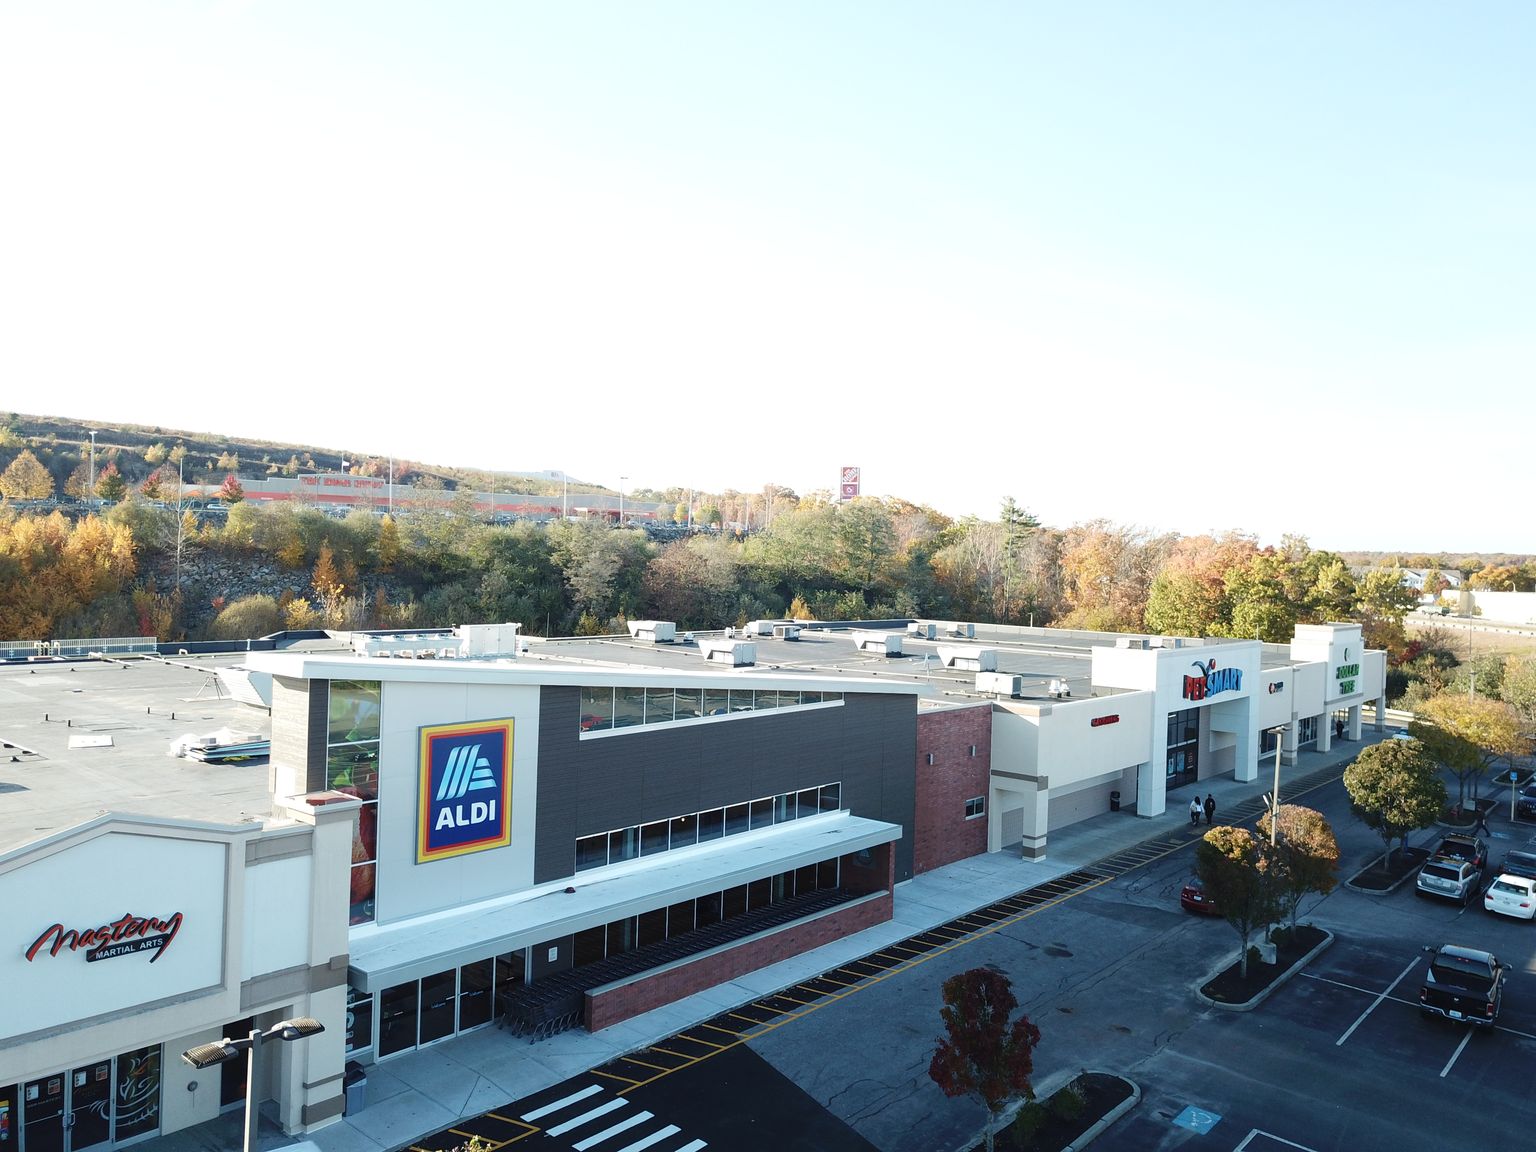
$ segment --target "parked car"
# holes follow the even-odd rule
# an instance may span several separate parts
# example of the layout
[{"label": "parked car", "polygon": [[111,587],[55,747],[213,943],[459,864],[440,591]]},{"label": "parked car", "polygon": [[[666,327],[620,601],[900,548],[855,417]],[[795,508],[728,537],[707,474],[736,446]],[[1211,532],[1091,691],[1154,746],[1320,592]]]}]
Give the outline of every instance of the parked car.
[{"label": "parked car", "polygon": [[1497,868],[1499,875],[1513,875],[1532,879],[1536,879],[1536,853],[1515,850],[1505,854]]},{"label": "parked car", "polygon": [[1421,867],[1417,878],[1416,887],[1419,894],[1438,896],[1467,904],[1478,889],[1482,874],[1480,869],[1468,861],[1451,856],[1434,856]]},{"label": "parked car", "polygon": [[1191,879],[1181,888],[1180,903],[1184,909],[1204,915],[1216,916],[1221,914],[1213,899],[1206,895],[1202,885],[1198,879]]},{"label": "parked car", "polygon": [[1454,945],[1425,948],[1432,956],[1420,996],[1420,1011],[1425,1016],[1434,1015],[1482,1026],[1492,1026],[1501,1011],[1504,976],[1508,968],[1488,952]]},{"label": "parked car", "polygon": [[1480,870],[1486,867],[1488,862],[1488,848],[1486,842],[1479,837],[1469,834],[1451,834],[1444,836],[1432,855],[1452,857],[1470,862]]},{"label": "parked car", "polygon": [[1484,894],[1484,908],[1488,911],[1516,918],[1530,920],[1536,917],[1536,879],[1510,874],[1501,874],[1492,883]]},{"label": "parked car", "polygon": [[1531,783],[1523,787],[1518,795],[1516,805],[1516,812],[1518,816],[1528,819],[1536,819],[1536,783]]}]

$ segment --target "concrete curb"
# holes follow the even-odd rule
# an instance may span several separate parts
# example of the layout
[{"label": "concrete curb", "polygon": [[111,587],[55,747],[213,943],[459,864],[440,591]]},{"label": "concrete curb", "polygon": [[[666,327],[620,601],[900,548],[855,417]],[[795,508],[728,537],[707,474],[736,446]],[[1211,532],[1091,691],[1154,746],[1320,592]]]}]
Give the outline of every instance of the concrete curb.
[{"label": "concrete curb", "polygon": [[1098,1073],[1113,1076],[1131,1087],[1131,1095],[1115,1107],[1074,1141],[1066,1146],[1061,1152],[1078,1152],[1088,1145],[1139,1103],[1141,1096],[1139,1086],[1134,1082],[1116,1073]]},{"label": "concrete curb", "polygon": [[[1368,896],[1384,896],[1392,894],[1399,888],[1410,881],[1416,879],[1417,871],[1417,866],[1413,871],[1409,872],[1385,889],[1361,887],[1353,883],[1353,877],[1343,882],[1343,887],[1351,891]],[[1385,852],[1372,860],[1366,867],[1354,875],[1358,875],[1376,866],[1376,864],[1385,858]],[[1420,865],[1429,859],[1428,854],[1420,861]]]},{"label": "concrete curb", "polygon": [[1322,928],[1325,938],[1306,954],[1300,958],[1252,999],[1239,1004],[1220,1002],[1205,995],[1202,990],[1203,986],[1231,965],[1225,964],[1211,970],[1194,988],[1196,997],[1209,1006],[1228,1011],[1245,1012],[1253,1010],[1260,1005],[1277,989],[1285,984],[1331,944],[1335,938],[1333,933]]}]

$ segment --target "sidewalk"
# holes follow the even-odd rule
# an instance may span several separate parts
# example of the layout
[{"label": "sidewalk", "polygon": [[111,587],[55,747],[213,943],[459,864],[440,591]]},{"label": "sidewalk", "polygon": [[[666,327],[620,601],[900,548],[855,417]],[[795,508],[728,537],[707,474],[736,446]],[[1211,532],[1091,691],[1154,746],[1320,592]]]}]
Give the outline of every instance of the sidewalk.
[{"label": "sidewalk", "polygon": [[[773,993],[978,908],[1148,841],[1188,830],[1190,788],[1174,792],[1163,815],[1145,819],[1128,810],[1092,818],[1050,833],[1044,860],[1022,861],[1016,849],[969,858],[926,873],[896,886],[893,920],[696,994],[594,1034],[576,1030],[536,1042],[491,1027],[367,1067],[366,1108],[310,1135],[307,1146],[326,1152],[388,1152],[455,1123],[546,1088],[702,1022],[725,1010]],[[243,1117],[238,1110],[205,1124],[145,1143],[148,1152],[219,1152],[241,1146]],[[1198,791],[1215,796],[1217,822],[1238,804],[1267,792],[1273,783],[1273,756],[1262,759],[1257,780],[1243,784],[1224,777],[1199,781]],[[1362,742],[1337,741],[1329,753],[1301,752],[1295,765],[1282,768],[1282,803],[1287,782],[1342,766],[1381,735],[1366,729]],[[265,1151],[299,1144],[263,1117],[258,1144]]]}]

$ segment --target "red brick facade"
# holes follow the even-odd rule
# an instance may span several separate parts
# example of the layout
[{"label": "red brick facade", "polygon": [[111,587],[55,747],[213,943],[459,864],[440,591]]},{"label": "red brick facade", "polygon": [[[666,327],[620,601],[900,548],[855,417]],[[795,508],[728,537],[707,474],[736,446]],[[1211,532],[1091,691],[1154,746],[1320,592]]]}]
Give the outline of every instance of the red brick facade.
[{"label": "red brick facade", "polygon": [[821,916],[742,943],[736,947],[712,953],[622,985],[586,994],[585,1028],[596,1031],[703,990],[889,920],[893,915],[894,855],[889,844],[872,851],[886,875],[884,891],[860,903],[835,909]]},{"label": "red brick facade", "polygon": [[983,797],[983,814],[989,797],[992,708],[988,703],[974,706],[919,711],[917,719],[917,750],[913,869],[914,875],[987,851],[987,815],[967,819],[966,801]]}]

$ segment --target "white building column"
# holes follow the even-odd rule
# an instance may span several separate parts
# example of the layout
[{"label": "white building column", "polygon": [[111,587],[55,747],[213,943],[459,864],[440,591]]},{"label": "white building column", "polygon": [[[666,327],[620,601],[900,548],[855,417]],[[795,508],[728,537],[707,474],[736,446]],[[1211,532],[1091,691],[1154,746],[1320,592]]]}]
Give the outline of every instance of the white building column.
[{"label": "white building column", "polygon": [[1350,741],[1360,742],[1362,734],[1362,717],[1363,707],[1359,704],[1351,706],[1348,710],[1348,715],[1346,723],[1346,736]]},{"label": "white building column", "polygon": [[1166,810],[1166,746],[1161,758],[1155,761],[1148,761],[1137,766],[1137,801],[1136,812],[1137,816],[1150,817],[1161,815]]},{"label": "white building column", "polygon": [[1293,766],[1297,760],[1297,751],[1299,731],[1299,723],[1294,719],[1284,726],[1284,731],[1281,738],[1281,765]]},{"label": "white building column", "polygon": [[1325,753],[1330,751],[1333,738],[1333,726],[1334,718],[1332,708],[1326,708],[1319,718],[1318,733],[1316,747],[1316,752]]}]

